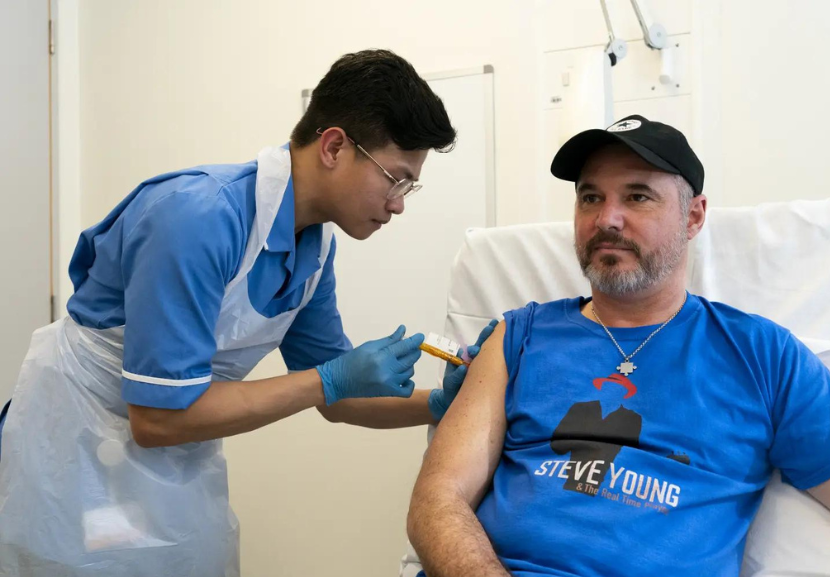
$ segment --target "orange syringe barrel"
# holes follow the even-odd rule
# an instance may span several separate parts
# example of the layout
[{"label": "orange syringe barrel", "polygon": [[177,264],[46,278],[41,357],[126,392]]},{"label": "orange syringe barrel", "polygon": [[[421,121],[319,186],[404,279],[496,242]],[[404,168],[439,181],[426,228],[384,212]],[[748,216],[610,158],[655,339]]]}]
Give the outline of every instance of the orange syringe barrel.
[{"label": "orange syringe barrel", "polygon": [[464,365],[470,366],[470,363],[454,355],[448,353],[438,348],[428,344],[423,343],[419,347],[422,351],[451,363],[457,366]]}]

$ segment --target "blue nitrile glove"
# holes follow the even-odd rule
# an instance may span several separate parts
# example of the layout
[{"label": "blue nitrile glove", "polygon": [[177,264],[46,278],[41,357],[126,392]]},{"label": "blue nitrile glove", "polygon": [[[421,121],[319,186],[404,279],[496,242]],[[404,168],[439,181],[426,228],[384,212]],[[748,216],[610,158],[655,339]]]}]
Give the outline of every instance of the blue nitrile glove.
[{"label": "blue nitrile glove", "polygon": [[[434,389],[429,393],[428,404],[431,414],[437,421],[441,420],[460,390],[467,373],[467,365],[462,365],[457,366],[447,362],[441,389]],[[467,355],[471,358],[475,358],[480,351],[482,345],[493,332],[499,321],[494,319],[482,330],[475,344],[467,347]]]},{"label": "blue nitrile glove", "polygon": [[340,400],[350,398],[385,397],[411,397],[415,386],[411,378],[414,374],[414,364],[422,354],[418,346],[424,342],[424,334],[418,333],[402,340],[406,329],[402,324],[392,335],[381,339],[370,341],[343,355],[315,368],[321,376],[326,403],[330,405]]}]

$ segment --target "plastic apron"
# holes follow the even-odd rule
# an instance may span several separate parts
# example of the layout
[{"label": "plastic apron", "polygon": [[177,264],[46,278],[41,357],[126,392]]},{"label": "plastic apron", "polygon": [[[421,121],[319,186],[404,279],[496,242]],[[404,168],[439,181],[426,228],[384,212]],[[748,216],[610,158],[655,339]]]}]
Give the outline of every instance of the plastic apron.
[{"label": "plastic apron", "polygon": [[[90,577],[234,577],[239,575],[239,524],[229,505],[226,463],[221,450],[221,440],[152,449],[139,448],[131,437],[126,403],[120,398],[124,326],[103,330],[87,329],[66,318],[36,331],[23,365],[3,433],[3,458],[0,464],[0,577]],[[252,308],[248,296],[247,275],[263,247],[282,200],[290,174],[290,153],[285,148],[266,148],[259,154],[256,182],[256,214],[238,275],[227,285],[215,333],[218,349],[212,361],[214,380],[241,380],[269,352],[278,347],[299,310],[311,301],[331,245],[332,226],[324,225],[319,269],[306,283],[300,307],[272,318],[265,318]]]}]

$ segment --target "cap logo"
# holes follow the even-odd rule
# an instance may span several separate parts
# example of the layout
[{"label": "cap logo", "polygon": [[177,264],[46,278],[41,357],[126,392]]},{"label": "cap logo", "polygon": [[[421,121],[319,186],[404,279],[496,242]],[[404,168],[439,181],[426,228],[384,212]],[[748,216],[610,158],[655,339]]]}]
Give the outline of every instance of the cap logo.
[{"label": "cap logo", "polygon": [[622,132],[634,130],[638,128],[642,125],[641,121],[634,119],[630,120],[624,120],[616,123],[607,129],[608,132]]}]

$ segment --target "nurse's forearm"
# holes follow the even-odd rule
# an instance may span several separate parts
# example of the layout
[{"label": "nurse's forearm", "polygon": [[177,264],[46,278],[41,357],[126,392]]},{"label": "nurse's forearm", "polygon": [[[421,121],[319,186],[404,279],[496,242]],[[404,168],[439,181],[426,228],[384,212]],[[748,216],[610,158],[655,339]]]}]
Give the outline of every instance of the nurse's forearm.
[{"label": "nurse's forearm", "polygon": [[142,447],[160,447],[227,437],[254,430],[309,408],[326,403],[318,370],[312,369],[283,376],[254,381],[236,382],[214,382],[194,404],[183,410],[171,410],[129,405],[129,418],[134,439]]},{"label": "nurse's forearm", "polygon": [[390,398],[348,399],[337,402],[329,406],[322,404],[317,407],[318,411],[330,422],[343,423],[378,429],[402,428],[435,423],[427,403],[430,390],[416,389],[410,398]]}]

